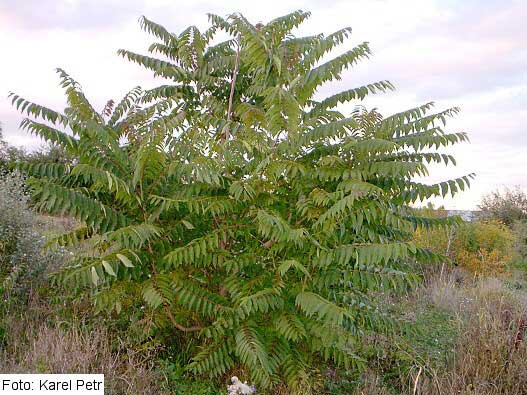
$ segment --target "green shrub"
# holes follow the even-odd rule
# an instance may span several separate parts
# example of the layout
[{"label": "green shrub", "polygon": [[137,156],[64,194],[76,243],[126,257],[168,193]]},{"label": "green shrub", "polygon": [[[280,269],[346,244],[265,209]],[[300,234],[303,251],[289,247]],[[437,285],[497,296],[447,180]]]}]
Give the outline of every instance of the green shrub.
[{"label": "green shrub", "polygon": [[[239,14],[225,19],[211,14],[212,27],[202,33],[192,26],[177,36],[143,17],[142,26],[159,40],[150,49],[167,57],[162,60],[121,50],[121,54],[174,82],[145,92],[137,87],[116,105],[110,101],[101,113],[92,108],[76,81],[60,69],[61,85],[65,87],[68,105],[62,114],[12,95],[14,104],[23,111],[54,126],[26,118],[22,126],[63,148],[76,159],[75,164],[30,164],[22,167],[29,173],[37,207],[45,212],[75,216],[83,226],[54,240],[57,246],[83,245],[88,253],[78,255],[71,265],[57,274],[56,280],[93,295],[98,311],[121,315],[178,354],[187,372],[212,377],[232,373],[265,389],[284,385],[303,394],[318,386],[320,365],[326,360],[346,369],[363,369],[362,338],[373,333],[392,334],[398,324],[370,298],[370,293],[403,290],[416,279],[405,270],[409,261],[429,262],[440,257],[413,244],[412,236],[416,226],[451,223],[451,219],[419,217],[407,206],[416,199],[455,193],[469,184],[469,176],[429,186],[412,180],[427,173],[427,162],[454,162],[450,155],[437,153],[433,149],[466,140],[465,133],[446,133],[441,126],[457,109],[433,113],[431,103],[387,117],[360,107],[347,117],[335,108],[340,104],[364,98],[367,94],[393,89],[387,81],[350,89],[319,101],[314,98],[318,87],[341,76],[342,72],[371,53],[366,42],[325,63],[320,60],[351,34],[348,28],[327,36],[293,37],[290,31],[310,15],[298,11],[255,27]],[[228,41],[212,44],[219,31],[231,35]],[[59,130],[68,127],[74,136]]]},{"label": "green shrub", "polygon": [[[450,227],[432,227],[434,228],[421,227],[417,228],[414,235],[415,242],[422,247],[439,254],[445,255],[449,255],[453,238],[455,234],[455,225]],[[436,209],[430,205],[429,207],[416,209],[417,214],[423,216],[428,216],[434,218],[447,218],[447,212],[442,206]]]},{"label": "green shrub", "polygon": [[157,369],[158,373],[164,377],[163,387],[171,393],[181,395],[222,395],[226,392],[223,388],[220,391],[220,387],[217,383],[201,380],[195,380],[187,378],[185,367],[167,360],[161,360],[158,365]]},{"label": "green shrub", "polygon": [[[0,295],[9,302],[22,302],[17,297],[26,298],[29,290],[38,287],[44,280],[44,272],[57,269],[58,254],[43,250],[44,237],[38,225],[37,217],[28,205],[29,197],[26,191],[24,177],[17,172],[10,172],[0,178]],[[11,294],[11,298],[6,297]]]},{"label": "green shrub", "polygon": [[[418,228],[414,235],[417,245],[435,252],[449,257],[453,264],[458,264],[477,274],[496,274],[506,272],[507,267],[514,255],[513,248],[520,256],[521,236],[517,235],[523,231],[520,224],[515,232],[497,220],[481,220],[472,222],[461,222],[452,226],[431,229],[423,228]],[[422,213],[426,212],[437,218],[443,218],[448,215],[443,208],[436,209],[430,208],[417,210]]]}]

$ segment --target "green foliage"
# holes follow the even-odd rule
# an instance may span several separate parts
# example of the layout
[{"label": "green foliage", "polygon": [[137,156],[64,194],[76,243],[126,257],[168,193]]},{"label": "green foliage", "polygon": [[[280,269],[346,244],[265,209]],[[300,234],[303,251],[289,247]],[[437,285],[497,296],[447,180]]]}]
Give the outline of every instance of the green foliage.
[{"label": "green foliage", "polygon": [[486,222],[480,221],[473,222],[464,224],[459,230],[454,244],[457,249],[464,249],[471,252],[476,252],[482,249],[489,251],[496,249],[509,254],[511,245],[512,237],[511,231],[506,228],[503,224],[497,221],[488,221]]},{"label": "green foliage", "polygon": [[224,394],[224,389],[220,390],[218,385],[212,382],[201,380],[191,380],[185,377],[185,371],[184,367],[166,360],[160,360],[157,370],[164,378],[162,385],[164,389],[168,390],[171,394],[184,395],[217,395]]},{"label": "green foliage", "polygon": [[14,170],[18,165],[31,166],[40,166],[38,167],[48,166],[49,170],[52,171],[60,168],[59,164],[71,164],[73,160],[59,145],[49,144],[31,152],[28,152],[22,148],[18,148],[8,144],[7,142],[3,140],[1,123],[0,125],[0,176],[4,176]]},{"label": "green foliage", "polygon": [[22,155],[22,151],[16,148],[9,145],[3,138],[2,130],[2,126],[0,122],[0,176],[2,176],[9,172],[10,168],[10,164],[18,160],[18,158]]},{"label": "green foliage", "polygon": [[[445,119],[457,113],[457,108],[433,114],[431,103],[385,118],[360,106],[347,117],[334,107],[393,87],[385,80],[319,101],[313,95],[324,83],[340,78],[344,71],[371,53],[366,42],[329,61],[326,55],[350,35],[348,28],[327,36],[294,37],[290,31],[310,15],[297,11],[263,25],[252,25],[239,13],[225,18],[210,14],[211,27],[202,33],[194,26],[177,35],[143,17],[140,25],[159,40],[149,48],[163,60],[122,50],[120,54],[173,82],[147,91],[135,88],[117,104],[110,102],[100,114],[90,105],[77,82],[59,69],[68,104],[62,114],[12,95],[14,105],[35,119],[22,121],[26,129],[59,146],[75,158],[74,164],[26,166],[37,207],[47,213],[74,216],[84,225],[50,243],[55,245],[88,246],[89,254],[77,256],[73,263],[56,274],[56,281],[92,294],[98,311],[139,316],[147,334],[181,346],[180,351],[191,356],[187,372],[211,377],[242,371],[262,389],[284,382],[294,391],[302,391],[325,359],[348,370],[364,367],[361,339],[368,334],[396,332],[399,323],[378,309],[372,293],[406,290],[417,278],[404,270],[409,262],[441,259],[411,242],[415,227],[449,225],[453,220],[418,217],[408,206],[417,200],[456,192],[469,186],[469,176],[434,185],[415,183],[414,177],[428,174],[428,162],[454,163],[452,156],[436,153],[437,148],[467,140],[466,134],[443,131]],[[232,36],[225,42],[214,40],[219,32]]]},{"label": "green foliage", "polygon": [[[460,334],[453,314],[435,306],[427,299],[418,296],[422,289],[416,293],[399,298],[387,298],[385,294],[378,296],[383,303],[385,309],[396,315],[405,316],[411,323],[413,331],[402,331],[395,336],[388,338],[377,336],[371,336],[364,340],[364,351],[368,366],[368,370],[360,374],[350,371],[326,375],[326,394],[401,394],[411,393],[412,385],[415,380],[415,375],[421,368],[423,376],[430,376],[437,372],[443,371],[449,367],[454,358],[456,340]],[[376,380],[376,386],[384,388],[368,392],[365,388],[370,384],[373,375]]]},{"label": "green foliage", "polygon": [[27,300],[29,292],[43,283],[45,272],[56,269],[55,262],[60,258],[57,254],[43,250],[44,240],[35,214],[28,206],[29,197],[25,189],[24,178],[17,171],[6,174],[0,177],[0,296],[4,301],[0,310],[3,314],[11,305],[19,304],[23,306]]},{"label": "green foliage", "polygon": [[518,268],[521,272],[525,272],[527,257],[527,197],[524,191],[517,187],[513,188],[507,188],[504,192],[496,191],[484,196],[480,205],[482,218],[489,220],[496,220],[508,226],[512,231],[514,239],[513,246],[513,253],[514,267]]},{"label": "green foliage", "polygon": [[[451,257],[451,247],[454,237],[455,237],[456,225],[451,226],[429,228],[423,227],[417,229],[414,236],[416,243],[420,246],[436,253],[445,255]],[[426,207],[416,209],[416,212],[423,216],[434,218],[447,218],[447,211],[442,207],[435,209],[431,203]]]},{"label": "green foliage", "polygon": [[[518,235],[522,228],[518,227],[517,234],[498,220],[461,222],[456,225],[442,228],[422,229],[417,229],[414,236],[416,244],[421,247],[449,257],[452,263],[462,266],[476,274],[497,274],[505,272],[506,268],[513,256],[512,252],[513,246],[517,253],[521,255],[521,239]],[[434,210],[430,209],[420,209],[421,213],[429,210],[431,215],[440,218],[446,216],[444,209]]]}]

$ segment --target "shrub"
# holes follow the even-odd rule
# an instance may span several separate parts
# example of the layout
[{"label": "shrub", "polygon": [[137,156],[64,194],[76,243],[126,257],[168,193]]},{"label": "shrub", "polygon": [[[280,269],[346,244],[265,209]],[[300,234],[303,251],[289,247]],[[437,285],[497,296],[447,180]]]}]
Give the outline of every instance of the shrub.
[{"label": "shrub", "polygon": [[523,260],[527,260],[527,221],[518,221],[513,225],[514,245],[514,250],[518,257]]},{"label": "shrub", "polygon": [[[448,256],[450,252],[451,246],[455,231],[455,226],[450,227],[432,227],[434,228],[421,227],[417,228],[414,234],[415,243],[420,246],[436,253]],[[447,211],[442,207],[435,209],[431,206],[425,208],[416,209],[418,215],[431,217],[434,218],[447,218]]]},{"label": "shrub", "polygon": [[[520,252],[521,238],[498,220],[490,220],[488,221],[480,221],[459,223],[452,226],[431,229],[423,228],[418,228],[414,235],[416,244],[424,248],[449,257],[453,264],[458,264],[468,269],[473,273],[486,275],[506,272],[506,267],[513,257],[513,249]],[[430,214],[437,218],[446,217],[446,212],[441,209],[433,210],[429,208]],[[522,230],[519,224],[516,233]]]},{"label": "shrub", "polygon": [[506,189],[503,193],[499,191],[495,191],[483,197],[480,207],[481,211],[481,217],[485,220],[497,220],[510,227],[512,227],[516,221],[527,220],[527,195],[518,186],[513,189]]},{"label": "shrub", "polygon": [[519,267],[524,267],[527,256],[527,195],[518,186],[512,189],[507,188],[504,192],[496,191],[484,197],[480,206],[482,219],[491,219],[500,221],[512,229],[514,237],[513,250],[514,257]]},{"label": "shrub", "polygon": [[457,229],[453,245],[454,262],[465,267],[475,274],[494,274],[503,273],[512,256],[511,252],[514,239],[513,234],[509,228],[496,220],[486,221],[487,222],[478,221],[464,224]]},{"label": "shrub", "polygon": [[[407,205],[415,200],[459,191],[469,184],[469,176],[432,185],[417,183],[413,178],[427,173],[427,162],[453,163],[453,158],[432,149],[466,140],[465,133],[446,133],[441,126],[457,109],[433,113],[431,103],[387,117],[359,107],[348,117],[335,109],[338,105],[393,88],[385,81],[350,89],[318,101],[314,96],[318,86],[340,77],[344,70],[371,54],[366,42],[325,63],[320,60],[351,34],[348,28],[327,36],[293,37],[291,31],[310,15],[299,11],[264,24],[252,25],[240,14],[225,19],[211,14],[212,27],[202,33],[192,26],[177,36],[143,17],[141,25],[159,39],[150,49],[167,57],[162,60],[121,50],[121,54],[174,82],[145,92],[137,87],[116,105],[111,101],[100,114],[90,105],[77,82],[60,69],[61,84],[65,87],[68,106],[62,114],[12,95],[14,104],[25,112],[50,124],[25,119],[22,126],[60,146],[77,159],[74,165],[54,164],[25,165],[39,210],[74,216],[84,225],[55,239],[55,245],[89,245],[91,253],[77,256],[72,265],[57,274],[56,280],[93,294],[98,311],[123,315],[175,350],[190,372],[214,377],[232,372],[243,380],[254,381],[260,389],[287,384],[289,388],[306,393],[317,385],[319,364],[326,359],[349,370],[364,367],[360,339],[370,333],[393,333],[398,324],[377,308],[369,293],[403,290],[416,279],[405,271],[408,261],[428,262],[439,256],[414,245],[411,239],[416,226],[452,223],[450,219],[416,216]],[[210,44],[219,30],[232,36],[228,41]],[[73,131],[73,137],[60,130],[64,126]]]},{"label": "shrub", "polygon": [[[29,197],[26,191],[24,178],[19,172],[11,172],[0,178],[0,293],[4,299],[10,302],[23,302],[18,297],[26,298],[29,290],[38,286],[44,279],[44,272],[52,270],[56,270],[57,254],[43,250],[44,239],[36,216],[28,206]],[[6,298],[10,294],[13,298]]]}]

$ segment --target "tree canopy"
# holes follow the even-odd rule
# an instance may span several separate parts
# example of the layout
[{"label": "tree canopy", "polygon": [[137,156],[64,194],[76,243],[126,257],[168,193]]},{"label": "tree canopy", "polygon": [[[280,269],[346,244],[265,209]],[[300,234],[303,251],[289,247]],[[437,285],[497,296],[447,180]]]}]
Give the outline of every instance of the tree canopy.
[{"label": "tree canopy", "polygon": [[57,70],[69,105],[60,113],[12,94],[13,104],[29,117],[22,122],[23,128],[57,145],[75,158],[73,163],[42,163],[21,165],[29,175],[37,207],[51,214],[75,216],[83,226],[52,241],[54,245],[89,247],[56,275],[57,281],[91,293],[98,311],[128,315],[131,322],[143,324],[147,335],[181,345],[188,371],[199,375],[218,376],[233,371],[245,370],[259,387],[268,388],[283,382],[297,390],[311,381],[322,359],[347,368],[363,368],[361,338],[372,333],[393,333],[398,324],[371,299],[373,293],[404,289],[417,279],[407,269],[410,262],[442,259],[410,241],[417,226],[443,226],[455,219],[419,217],[409,206],[418,199],[454,194],[468,186],[471,175],[426,186],[414,178],[428,174],[428,163],[456,164],[453,157],[437,149],[467,140],[466,134],[444,131],[445,120],[458,112],[457,107],[434,113],[432,102],[387,117],[358,105],[349,115],[337,110],[342,103],[357,103],[368,95],[394,89],[388,80],[348,89],[316,100],[317,88],[340,78],[347,69],[371,55],[367,42],[328,60],[330,52],[350,37],[350,27],[331,34],[296,38],[291,32],[309,17],[309,13],[298,11],[255,26],[238,13],[223,18],[209,14],[210,27],[202,32],[192,25],[177,35],[143,17],[140,26],[156,38],[148,56],[122,50],[118,53],[172,82],[153,89],[133,88],[119,103],[109,102],[101,112],[92,107],[78,83],[63,70]]},{"label": "tree canopy", "polygon": [[483,219],[490,220],[494,219],[500,221],[511,228],[517,221],[525,221],[527,218],[527,195],[518,187],[511,189],[507,189],[501,193],[498,189],[484,196],[479,207],[481,210],[481,215]]}]

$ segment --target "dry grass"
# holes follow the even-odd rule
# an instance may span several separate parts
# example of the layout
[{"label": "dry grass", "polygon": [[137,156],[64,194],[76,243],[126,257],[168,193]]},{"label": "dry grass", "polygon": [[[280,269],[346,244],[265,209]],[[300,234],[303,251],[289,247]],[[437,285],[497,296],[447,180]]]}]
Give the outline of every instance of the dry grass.
[{"label": "dry grass", "polygon": [[440,279],[430,280],[419,294],[419,303],[430,304],[451,314],[458,328],[459,335],[452,358],[446,369],[437,370],[417,363],[406,378],[400,378],[405,384],[401,391],[388,390],[381,384],[377,373],[369,372],[365,379],[366,384],[356,391],[356,395],[393,394],[416,395],[506,395],[518,395],[527,394],[527,294],[523,291],[512,290],[506,287],[503,279],[491,278],[476,279],[462,272],[454,271]]},{"label": "dry grass", "polygon": [[501,279],[492,278],[465,280],[461,283],[450,277],[446,280],[439,280],[428,290],[430,299],[435,305],[448,310],[457,318],[461,333],[454,358],[449,370],[445,372],[434,372],[432,378],[425,378],[422,384],[417,387],[417,394],[475,394],[488,395],[507,394],[514,395],[527,394],[527,344],[523,338],[527,329],[527,297],[524,293],[507,289]]},{"label": "dry grass", "polygon": [[[455,270],[442,278],[428,282],[412,303],[421,303],[433,306],[449,313],[458,327],[459,336],[452,359],[445,369],[436,369],[416,363],[406,377],[401,377],[404,388],[399,392],[386,388],[377,372],[369,372],[363,386],[355,391],[355,395],[502,395],[516,395],[527,394],[527,340],[522,338],[527,335],[527,292],[508,289],[502,279],[475,279]],[[105,373],[108,394],[164,394],[160,384],[164,378],[152,367],[153,354],[143,350],[134,352],[111,336],[103,327],[90,331],[81,323],[57,323],[56,318],[51,316],[49,308],[37,302],[32,302],[29,309],[17,317],[13,315],[8,321],[5,344],[0,352],[0,372],[21,373]]]},{"label": "dry grass", "polygon": [[0,372],[19,373],[101,373],[105,374],[106,394],[163,394],[159,384],[162,380],[148,361],[153,356],[143,350],[139,353],[130,351],[121,343],[111,345],[111,335],[102,327],[90,331],[80,323],[74,324],[53,324],[42,310],[42,306],[33,306],[16,320],[13,316],[8,323],[4,350],[0,349]]}]

